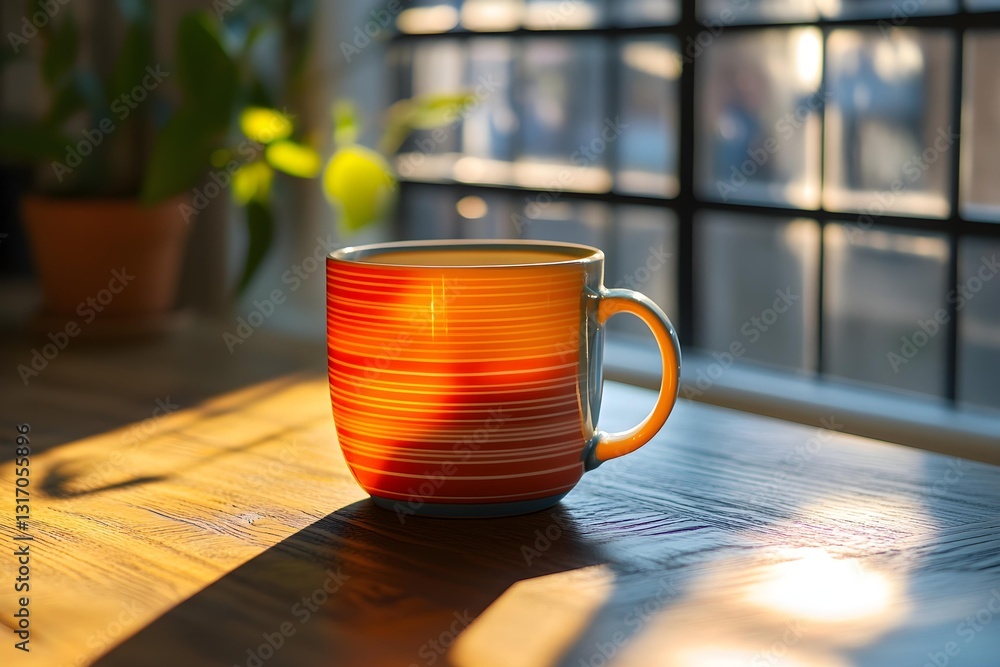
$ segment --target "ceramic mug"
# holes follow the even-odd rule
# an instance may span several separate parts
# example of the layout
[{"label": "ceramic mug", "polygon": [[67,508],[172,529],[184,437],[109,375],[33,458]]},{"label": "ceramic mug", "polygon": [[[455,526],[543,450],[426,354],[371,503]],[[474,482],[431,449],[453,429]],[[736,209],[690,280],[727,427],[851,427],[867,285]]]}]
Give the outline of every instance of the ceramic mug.
[{"label": "ceramic mug", "polygon": [[[503,516],[537,511],[555,504],[573,488],[586,470],[641,447],[663,426],[677,398],[681,353],[673,326],[657,305],[638,292],[603,287],[604,254],[598,248],[566,243],[504,240],[404,242],[350,247],[333,252],[327,257],[327,310],[329,379],[337,438],[353,476],[378,505],[394,510],[402,519],[411,514],[457,517]],[[663,373],[657,404],[642,422],[628,431],[609,434],[596,429],[601,398],[603,337],[606,320],[619,311],[634,314],[649,326],[661,350]]]}]

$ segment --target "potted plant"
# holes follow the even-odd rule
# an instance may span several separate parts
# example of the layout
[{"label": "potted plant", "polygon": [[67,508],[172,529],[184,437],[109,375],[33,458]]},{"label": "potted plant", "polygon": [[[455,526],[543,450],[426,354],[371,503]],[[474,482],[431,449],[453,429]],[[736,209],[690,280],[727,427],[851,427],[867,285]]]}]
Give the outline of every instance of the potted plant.
[{"label": "potted plant", "polygon": [[[34,165],[37,193],[23,198],[23,214],[43,288],[44,312],[63,324],[68,317],[82,317],[85,325],[99,317],[111,332],[161,327],[175,300],[184,243],[191,221],[226,188],[245,213],[247,246],[237,290],[247,287],[271,247],[276,219],[273,192],[277,174],[306,179],[319,178],[330,201],[339,209],[342,229],[348,234],[387,216],[395,199],[396,181],[388,160],[412,130],[433,128],[456,121],[473,98],[464,94],[427,96],[398,102],[389,109],[378,151],[358,144],[359,122],[351,104],[336,104],[333,121],[334,153],[324,167],[319,156],[317,133],[304,133],[288,109],[307,92],[303,76],[314,0],[245,0],[214,14],[193,11],[178,22],[174,60],[169,66],[155,62],[153,51],[153,3],[149,0],[117,0],[117,11],[127,28],[119,50],[105,58],[107,67],[82,67],[78,55],[82,36],[71,11],[61,12],[39,30],[41,78],[49,90],[50,104],[42,120],[5,119],[0,129],[0,158]],[[171,105],[168,88],[178,89],[180,99]]]},{"label": "potted plant", "polygon": [[0,133],[0,154],[4,159],[34,165],[36,191],[22,200],[22,215],[31,243],[43,290],[44,313],[54,318],[83,317],[85,324],[114,317],[130,321],[156,320],[172,307],[187,228],[177,214],[178,202],[165,199],[143,206],[138,197],[151,173],[142,168],[151,149],[146,137],[161,86],[174,73],[154,61],[152,54],[152,17],[148,2],[121,3],[127,30],[113,68],[103,76],[96,70],[79,67],[81,32],[72,11],[62,11],[38,30],[41,43],[40,78],[48,89],[49,105],[42,119],[4,119]]},{"label": "potted plant", "polygon": [[[0,126],[0,159],[33,166],[35,191],[22,200],[22,212],[42,286],[45,319],[81,318],[84,325],[99,319],[103,330],[115,332],[156,329],[167,320],[175,299],[186,236],[198,207],[192,205],[193,192],[219,158],[220,148],[228,144],[242,107],[275,102],[252,60],[263,36],[276,27],[293,44],[308,22],[310,0],[249,0],[229,17],[201,12],[187,13],[177,25],[174,61],[168,65],[156,60],[152,49],[154,17],[152,0],[118,0],[116,12],[126,28],[118,50],[83,66],[80,56],[81,31],[70,9],[55,15],[38,31],[40,79],[48,90],[48,107],[41,119],[5,118]],[[249,248],[244,275],[250,275],[267,247]],[[251,228],[258,217],[252,210],[247,213]],[[39,8],[35,0],[27,4],[32,13]],[[290,56],[301,60],[301,45]],[[106,25],[117,17],[99,16]]]}]

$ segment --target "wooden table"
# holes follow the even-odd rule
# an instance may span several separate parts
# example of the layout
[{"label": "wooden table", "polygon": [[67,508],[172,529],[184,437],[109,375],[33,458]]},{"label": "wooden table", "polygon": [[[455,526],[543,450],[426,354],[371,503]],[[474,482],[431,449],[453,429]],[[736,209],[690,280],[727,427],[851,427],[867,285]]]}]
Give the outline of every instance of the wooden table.
[{"label": "wooden table", "polygon": [[[697,667],[762,666],[995,667],[1000,664],[1000,469],[837,433],[837,415],[813,429],[682,400],[661,435],[637,453],[596,469],[556,509],[520,518],[468,521],[410,518],[404,522],[372,505],[347,472],[335,440],[320,346],[257,333],[231,355],[220,338],[226,324],[206,324],[165,341],[109,349],[74,342],[25,388],[13,370],[40,342],[17,338],[4,341],[1,567],[2,666],[310,666],[314,665],[504,667],[555,665],[569,667],[688,665]],[[30,654],[15,650],[14,536],[30,534]],[[15,528],[13,513],[15,423],[31,424],[31,510],[26,533]],[[653,401],[647,390],[607,384],[602,425],[609,429],[634,424]]]}]

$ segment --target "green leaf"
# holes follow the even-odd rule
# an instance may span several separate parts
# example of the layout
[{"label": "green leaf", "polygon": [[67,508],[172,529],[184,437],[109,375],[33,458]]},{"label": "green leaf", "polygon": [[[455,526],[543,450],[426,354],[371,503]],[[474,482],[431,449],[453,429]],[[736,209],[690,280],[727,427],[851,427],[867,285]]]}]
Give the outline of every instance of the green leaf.
[{"label": "green leaf", "polygon": [[68,73],[74,64],[79,48],[80,37],[78,27],[72,12],[67,11],[64,18],[54,29],[46,45],[42,60],[41,68],[44,81],[50,85],[56,84]]},{"label": "green leaf", "polygon": [[[123,41],[116,66],[110,81],[110,98],[114,100],[127,93],[140,84],[146,75],[146,67],[154,64],[152,23],[148,20],[148,10],[130,9],[130,13],[137,13],[138,18],[131,21]],[[145,2],[123,2],[119,4],[130,4],[145,5]]]},{"label": "green leaf", "polygon": [[238,293],[242,293],[251,282],[253,277],[266,256],[273,240],[274,226],[273,213],[269,203],[263,203],[255,199],[248,202],[246,209],[246,219],[248,234],[248,246],[242,275],[237,288]]},{"label": "green leaf", "polygon": [[318,175],[321,169],[321,160],[319,154],[311,147],[289,140],[283,140],[271,144],[266,148],[265,155],[267,161],[272,167],[290,175],[302,178],[313,178]]},{"label": "green leaf", "polygon": [[178,31],[177,58],[177,75],[187,103],[197,107],[200,121],[209,130],[225,130],[229,125],[238,89],[238,68],[223,46],[220,36],[206,13],[198,12],[185,16],[181,21]]},{"label": "green leaf", "polygon": [[275,109],[253,106],[245,108],[240,114],[239,122],[242,132],[250,139],[256,142],[266,144],[286,138],[292,134],[294,127],[292,119],[287,115]]},{"label": "green leaf", "polygon": [[328,163],[323,175],[323,188],[328,198],[338,204],[343,217],[343,223],[349,231],[356,231],[384,217],[395,200],[396,181],[384,157],[371,149],[355,145],[339,149]]},{"label": "green leaf", "polygon": [[0,158],[13,162],[24,163],[35,163],[49,159],[60,159],[64,156],[69,139],[60,132],[43,123],[31,122],[19,122],[6,119],[0,126]]},{"label": "green leaf", "polygon": [[181,109],[162,129],[156,139],[148,166],[141,198],[147,205],[158,202],[196,186],[208,167],[212,153],[216,147],[213,133],[207,132],[197,112]]},{"label": "green leaf", "polygon": [[476,96],[470,93],[456,93],[452,94],[436,94],[401,100],[392,105],[386,113],[386,129],[380,143],[380,148],[385,155],[394,153],[413,130],[431,129],[452,123],[460,119],[463,111],[475,102]]},{"label": "green leaf", "polygon": [[441,94],[429,95],[413,98],[411,102],[409,125],[415,129],[431,129],[452,123],[460,119],[461,113],[475,101],[475,96],[470,93],[458,93],[454,94]]},{"label": "green leaf", "polygon": [[239,167],[233,175],[233,198],[239,204],[245,206],[252,200],[256,200],[260,202],[265,203],[269,201],[274,172],[266,163],[261,160],[257,160],[248,164]]},{"label": "green leaf", "polygon": [[334,106],[333,111],[334,133],[334,141],[336,146],[341,147],[356,143],[360,129],[360,125],[356,106],[351,101],[338,101]]}]

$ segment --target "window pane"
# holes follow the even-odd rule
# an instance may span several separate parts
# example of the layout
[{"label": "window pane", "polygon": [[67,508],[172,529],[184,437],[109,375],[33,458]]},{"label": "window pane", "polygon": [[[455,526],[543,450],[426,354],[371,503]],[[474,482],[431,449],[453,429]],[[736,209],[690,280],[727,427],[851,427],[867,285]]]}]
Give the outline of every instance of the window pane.
[{"label": "window pane", "polygon": [[707,213],[697,217],[695,223],[695,249],[697,318],[695,331],[697,344],[708,350],[733,354],[738,357],[798,369],[815,370],[816,362],[819,226],[815,221],[803,219],[765,220],[753,216]]},{"label": "window pane", "polygon": [[832,224],[826,227],[826,246],[824,312],[825,321],[824,356],[829,373],[840,377],[941,396],[945,394],[945,378],[947,337],[941,328],[931,335],[919,327],[945,306],[948,243],[943,236],[866,230]]},{"label": "window pane", "polygon": [[453,190],[436,186],[407,184],[403,191],[401,211],[403,238],[407,240],[454,238],[457,234],[456,223],[457,219],[456,206],[458,196]]},{"label": "window pane", "polygon": [[1000,90],[997,86],[997,64],[1000,60],[1000,32],[969,32],[966,37],[963,113],[964,136],[962,148],[962,213],[967,217],[1000,223],[1000,158]]},{"label": "window pane", "polygon": [[[606,166],[608,143],[601,137],[604,131],[619,132],[612,119],[605,117],[605,91],[604,87],[605,41],[589,38],[579,38],[574,40],[534,39],[524,41],[520,88],[517,92],[522,113],[521,124],[522,153],[515,168],[514,181],[523,186],[559,190],[606,191],[610,189],[610,175]],[[563,166],[560,170],[552,169],[553,165]]]},{"label": "window pane", "polygon": [[507,39],[492,39],[480,38],[469,41],[469,67],[466,88],[476,94],[476,103],[467,111],[463,126],[462,141],[465,154],[490,160],[511,161],[514,157],[514,138],[518,123],[512,102],[511,82],[514,76],[513,43]]},{"label": "window pane", "polygon": [[620,117],[624,128],[616,143],[618,150],[617,188],[622,192],[672,197],[677,195],[678,80],[681,68],[681,62],[674,39],[639,39],[626,42],[620,47]]},{"label": "window pane", "polygon": [[807,21],[818,19],[819,15],[816,5],[816,0],[698,0],[698,16],[703,22],[724,26],[734,24],[762,22]]},{"label": "window pane", "polygon": [[459,235],[464,238],[508,238],[513,236],[513,218],[515,198],[506,194],[482,193],[482,194],[462,194],[455,205],[458,216]]},{"label": "window pane", "polygon": [[[465,51],[462,44],[453,39],[426,41],[409,48],[400,49],[399,61],[402,72],[400,97],[405,98],[432,94],[461,92],[466,88]],[[451,125],[433,130],[419,130],[412,132],[400,149],[396,160],[398,173],[405,178],[439,180],[451,177],[453,165],[461,148],[461,120]]]},{"label": "window pane", "polygon": [[603,0],[526,0],[524,24],[531,29],[557,30],[594,28],[601,24],[604,20],[604,5]]},{"label": "window pane", "polygon": [[[606,268],[605,285],[609,287],[632,289],[643,293],[659,305],[669,317],[674,325],[678,327],[677,286],[677,219],[672,211],[657,207],[623,205],[615,208],[617,225],[613,250],[609,255]],[[630,335],[648,337],[648,329],[643,323],[631,317],[618,317],[609,321],[612,330]]]},{"label": "window pane", "polygon": [[898,26],[904,24],[910,16],[933,14],[942,14],[954,12],[958,9],[958,0],[817,0],[826,17],[845,19],[880,17],[891,19],[893,24]]},{"label": "window pane", "polygon": [[1000,0],[965,0],[965,4],[968,10],[973,11],[987,11],[1000,9]]},{"label": "window pane", "polygon": [[679,19],[680,11],[678,0],[620,0],[611,3],[617,25],[628,26],[674,24]]},{"label": "window pane", "polygon": [[461,13],[461,23],[465,29],[475,31],[490,31],[513,30],[521,26],[524,13],[524,5],[523,0],[467,0],[462,4]]},{"label": "window pane", "polygon": [[758,31],[723,35],[705,52],[698,70],[698,107],[696,115],[696,187],[702,197],[714,200],[799,206],[813,209],[819,204],[820,126],[818,111],[823,105],[818,89],[821,76],[822,51],[820,31],[812,28]]},{"label": "window pane", "polygon": [[858,211],[875,217],[885,212],[941,217],[949,215],[948,183],[951,163],[949,155],[958,128],[951,118],[953,40],[949,33],[931,30],[893,29],[885,35],[878,29],[833,31],[828,40],[828,98],[826,122],[826,181],[823,200],[828,209]]},{"label": "window pane", "polygon": [[609,213],[607,205],[601,203],[589,202],[550,200],[544,197],[531,197],[520,213],[513,218],[514,235],[519,238],[549,240],[584,244],[602,248],[606,247],[606,236],[609,220]]},{"label": "window pane", "polygon": [[[958,0],[699,0],[699,17],[707,21],[714,21],[722,26],[739,23],[802,21],[811,21],[819,18],[844,19],[883,17],[893,20],[895,25],[903,24],[910,16],[949,13],[958,10]],[[975,0],[981,2],[995,2],[998,0]]]},{"label": "window pane", "polygon": [[959,292],[955,296],[959,317],[958,398],[963,401],[1000,408],[1000,317],[1000,279],[997,275],[1000,270],[1000,239],[966,238],[961,241],[959,263]]},{"label": "window pane", "polygon": [[449,31],[457,26],[459,19],[458,7],[461,0],[415,0],[406,4],[409,6],[401,12],[396,20],[396,25],[401,32],[408,33],[437,33]]}]

